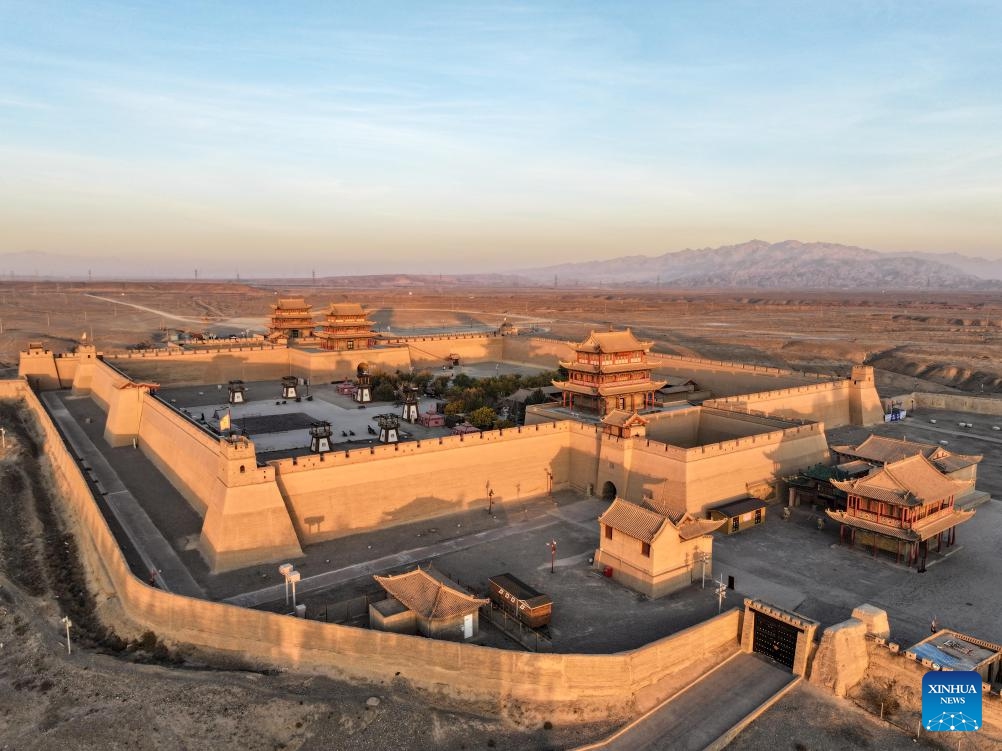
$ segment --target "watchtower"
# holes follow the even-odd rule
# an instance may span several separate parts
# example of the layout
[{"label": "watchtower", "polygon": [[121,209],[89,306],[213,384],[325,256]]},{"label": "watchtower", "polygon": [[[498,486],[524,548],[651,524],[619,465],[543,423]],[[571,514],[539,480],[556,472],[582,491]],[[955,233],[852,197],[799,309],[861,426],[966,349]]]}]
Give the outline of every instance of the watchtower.
[{"label": "watchtower", "polygon": [[356,371],[356,390],[354,396],[355,401],[361,403],[366,403],[371,402],[371,377],[369,373],[367,363],[362,362],[358,365]]},{"label": "watchtower", "polygon": [[242,380],[237,379],[235,380],[230,380],[228,384],[228,402],[231,404],[241,404],[246,402],[245,396],[246,386]]},{"label": "watchtower", "polygon": [[401,419],[412,424],[417,422],[419,414],[418,403],[418,387],[406,384],[401,387],[401,393],[403,404],[402,408]]},{"label": "watchtower", "polygon": [[282,399],[296,399],[298,396],[297,390],[298,382],[298,378],[294,376],[283,376],[281,380],[282,386]]},{"label": "watchtower", "polygon": [[309,430],[311,438],[310,449],[313,453],[321,454],[332,450],[331,443],[331,439],[332,431],[330,423],[326,421],[322,421],[312,423]]},{"label": "watchtower", "polygon": [[393,414],[376,415],[376,420],[379,426],[379,442],[386,444],[395,443],[399,442],[399,418]]}]

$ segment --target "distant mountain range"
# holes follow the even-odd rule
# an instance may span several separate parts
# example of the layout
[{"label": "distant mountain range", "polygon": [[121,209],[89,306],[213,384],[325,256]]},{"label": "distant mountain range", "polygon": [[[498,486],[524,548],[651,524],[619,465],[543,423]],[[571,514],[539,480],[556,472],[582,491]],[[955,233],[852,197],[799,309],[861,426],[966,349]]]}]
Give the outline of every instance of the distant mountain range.
[{"label": "distant mountain range", "polygon": [[[604,260],[568,263],[502,274],[405,274],[322,276],[316,280],[324,284],[352,284],[375,287],[430,287],[463,285],[502,286],[552,286],[555,277],[559,286],[655,286],[694,289],[724,288],[772,289],[913,289],[1002,290],[1002,261],[948,253],[884,253],[858,247],[819,242],[805,243],[792,240],[776,243],[754,240],[737,245],[677,251],[655,256],[633,255]],[[192,264],[156,265],[135,256],[128,261],[104,257],[85,257],[28,251],[0,254],[0,278],[73,279],[192,279],[195,270],[186,268]],[[310,278],[291,279],[282,275],[249,269],[238,277],[244,280],[308,283]],[[205,260],[198,279],[235,279],[237,274]]]},{"label": "distant mountain range", "polygon": [[776,243],[754,240],[741,244],[716,248],[688,249],[656,256],[633,255],[598,261],[561,264],[519,272],[530,279],[542,283],[575,284],[656,285],[685,288],[880,289],[960,289],[987,290],[1002,289],[1002,261],[964,256],[958,254],[884,253],[857,247],[822,242],[804,243],[792,240]]}]

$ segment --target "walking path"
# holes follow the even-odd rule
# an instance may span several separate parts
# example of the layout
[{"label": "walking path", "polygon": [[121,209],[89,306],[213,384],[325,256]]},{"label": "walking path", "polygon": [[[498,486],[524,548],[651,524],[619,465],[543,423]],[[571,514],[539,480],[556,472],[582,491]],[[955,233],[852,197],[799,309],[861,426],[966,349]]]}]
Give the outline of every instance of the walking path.
[{"label": "walking path", "polygon": [[83,461],[84,468],[102,493],[107,505],[149,571],[156,571],[156,583],[162,589],[178,594],[205,599],[205,593],[191,575],[172,547],[163,536],[109,463],[61,402],[57,392],[45,392],[40,396],[54,420],[58,424],[75,455]]},{"label": "walking path", "polygon": [[605,741],[584,748],[606,751],[640,751],[662,749],[677,751],[702,751],[716,742],[797,679],[784,667],[760,655],[739,653]]}]

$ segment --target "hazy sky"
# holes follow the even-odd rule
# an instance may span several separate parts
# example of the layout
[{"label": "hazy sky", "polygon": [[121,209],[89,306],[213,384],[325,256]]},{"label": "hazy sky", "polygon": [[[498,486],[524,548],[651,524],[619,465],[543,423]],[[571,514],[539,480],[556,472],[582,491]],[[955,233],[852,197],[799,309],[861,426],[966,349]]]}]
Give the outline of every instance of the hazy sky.
[{"label": "hazy sky", "polygon": [[951,250],[999,257],[1002,247],[1002,2],[712,2],[343,2],[57,2],[0,0],[0,253],[34,250],[85,256],[142,256],[150,262],[270,273],[505,270],[565,261],[717,245],[755,238],[835,241],[888,250]]}]

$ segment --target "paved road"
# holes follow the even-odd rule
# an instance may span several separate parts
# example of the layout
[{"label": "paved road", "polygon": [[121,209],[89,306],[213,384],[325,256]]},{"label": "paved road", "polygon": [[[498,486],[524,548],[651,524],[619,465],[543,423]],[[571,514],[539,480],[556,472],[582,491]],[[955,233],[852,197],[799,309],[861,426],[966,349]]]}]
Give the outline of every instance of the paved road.
[{"label": "paved road", "polygon": [[684,691],[657,707],[628,729],[602,746],[603,751],[638,751],[668,749],[672,751],[701,751],[719,738],[754,710],[795,679],[789,670],[760,655],[741,653],[730,659]]},{"label": "paved road", "polygon": [[205,599],[205,592],[196,582],[171,546],[122,481],[116,472],[59,399],[57,392],[45,392],[41,396],[54,420],[60,427],[74,453],[81,458],[98,487],[103,493],[107,505],[148,569],[158,571],[157,584],[163,589],[179,594]]}]

